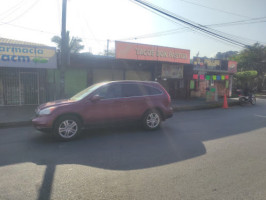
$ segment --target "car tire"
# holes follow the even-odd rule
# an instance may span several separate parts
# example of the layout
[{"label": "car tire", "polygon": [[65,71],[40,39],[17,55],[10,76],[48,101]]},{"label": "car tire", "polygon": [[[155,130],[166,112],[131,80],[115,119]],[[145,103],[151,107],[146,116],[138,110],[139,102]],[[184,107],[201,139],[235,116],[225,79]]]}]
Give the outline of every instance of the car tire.
[{"label": "car tire", "polygon": [[161,119],[162,121],[161,114],[156,110],[150,110],[148,111],[144,114],[142,122],[145,129],[150,130],[155,130],[159,128],[161,124]]},{"label": "car tire", "polygon": [[54,133],[60,140],[67,141],[71,140],[75,138],[80,134],[81,130],[81,124],[80,120],[76,117],[74,116],[68,115],[66,116],[60,117],[56,122],[54,128]]},{"label": "car tire", "polygon": [[251,97],[251,99],[250,103],[253,105],[257,104],[256,103],[256,98],[255,97]]},{"label": "car tire", "polygon": [[239,103],[240,105],[244,105],[245,103],[245,98],[244,97],[240,97],[239,99]]}]

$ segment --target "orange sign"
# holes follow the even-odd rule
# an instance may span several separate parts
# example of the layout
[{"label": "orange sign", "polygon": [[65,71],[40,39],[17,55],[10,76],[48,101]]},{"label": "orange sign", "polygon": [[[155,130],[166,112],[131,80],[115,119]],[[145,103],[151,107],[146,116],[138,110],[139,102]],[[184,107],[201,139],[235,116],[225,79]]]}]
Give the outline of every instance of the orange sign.
[{"label": "orange sign", "polygon": [[175,48],[164,47],[151,45],[139,44],[135,43],[131,43],[116,41],[115,46],[116,44],[116,58],[119,59],[124,59],[141,60],[162,61],[176,63],[180,63],[189,64],[190,62],[190,50],[179,49]]}]

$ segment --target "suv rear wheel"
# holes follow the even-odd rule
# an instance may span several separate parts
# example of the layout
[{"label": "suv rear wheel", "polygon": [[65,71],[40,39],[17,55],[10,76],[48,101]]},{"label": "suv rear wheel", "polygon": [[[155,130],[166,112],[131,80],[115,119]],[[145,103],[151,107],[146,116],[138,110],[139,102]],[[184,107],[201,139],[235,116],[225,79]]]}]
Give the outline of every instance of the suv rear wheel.
[{"label": "suv rear wheel", "polygon": [[70,140],[76,137],[77,137],[80,132],[81,128],[81,123],[79,119],[77,117],[73,116],[64,116],[60,118],[59,119],[55,124],[54,128],[54,132],[60,139],[65,140],[65,141]]},{"label": "suv rear wheel", "polygon": [[160,127],[161,121],[161,117],[160,113],[156,110],[150,110],[144,114],[143,120],[143,124],[146,129],[150,130],[154,130]]}]

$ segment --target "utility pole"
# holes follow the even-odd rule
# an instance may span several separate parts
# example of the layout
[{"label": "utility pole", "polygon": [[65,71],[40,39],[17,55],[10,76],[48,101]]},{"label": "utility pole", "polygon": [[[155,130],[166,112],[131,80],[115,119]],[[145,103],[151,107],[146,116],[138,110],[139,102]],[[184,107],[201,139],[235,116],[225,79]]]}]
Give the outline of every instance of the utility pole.
[{"label": "utility pole", "polygon": [[68,46],[66,39],[66,14],[67,4],[67,0],[63,0],[62,5],[62,20],[61,37],[61,58],[60,75],[60,96],[61,98],[65,98],[65,73],[67,62],[67,44]]}]

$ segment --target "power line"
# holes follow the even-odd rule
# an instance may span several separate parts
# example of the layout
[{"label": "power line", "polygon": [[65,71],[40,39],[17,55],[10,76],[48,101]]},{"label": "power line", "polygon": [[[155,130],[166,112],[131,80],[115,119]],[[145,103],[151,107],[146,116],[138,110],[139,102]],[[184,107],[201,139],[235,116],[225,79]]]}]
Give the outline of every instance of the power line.
[{"label": "power line", "polygon": [[11,20],[5,23],[10,23],[16,20],[24,15],[35,6],[36,6],[36,5],[39,1],[40,0],[36,0],[32,3],[34,4],[30,4],[32,5],[28,8],[22,13],[16,17]]},{"label": "power line", "polygon": [[0,25],[5,25],[12,26],[18,28],[27,30],[31,31],[44,33],[48,34],[52,34],[55,35],[59,33],[50,32],[37,29],[27,27],[13,24],[4,22],[0,22]]},{"label": "power line", "polygon": [[227,42],[241,47],[245,47],[247,45],[243,43],[232,39],[216,33],[212,31],[208,30],[203,26],[194,22],[186,20],[183,18],[179,17],[174,14],[169,13],[169,11],[162,9],[159,7],[143,1],[139,0],[130,0],[133,1],[135,3],[137,2],[138,4],[136,5],[143,5],[157,12],[170,18],[178,21],[198,31],[204,32],[204,33],[209,35],[216,39],[223,40]]},{"label": "power line", "polygon": [[0,20],[2,20],[6,18],[11,14],[21,7],[21,4],[26,0],[22,0],[16,4],[14,5],[16,6],[11,7],[5,11],[0,14],[0,15],[4,15],[6,14],[8,15],[4,17]]},{"label": "power line", "polygon": [[[133,37],[131,37],[123,39],[124,40],[130,40],[141,39],[145,38],[158,37],[167,35],[171,34],[175,34],[179,32],[188,31],[188,28],[186,27],[183,28],[173,29],[159,32],[146,34]],[[261,23],[265,23],[266,21],[266,20],[258,21],[253,21],[255,20],[266,19],[266,17],[259,17],[261,18],[256,18],[248,20],[244,20],[238,21],[228,22],[216,24],[205,25],[203,26],[208,28],[213,27],[217,27],[230,26],[243,25],[248,24]],[[249,39],[244,38],[247,40]]]},{"label": "power line", "polygon": [[[211,31],[224,36],[227,35],[226,37],[239,42],[241,41],[241,38],[238,36],[236,36],[224,33],[223,32],[212,29],[209,28],[212,27],[218,27],[218,25],[221,26],[227,26],[238,25],[255,23],[259,23],[266,22],[265,20],[261,20],[264,19],[266,19],[266,17],[262,17],[258,18],[252,18],[248,20],[244,20],[232,22],[219,24],[214,24],[209,27],[203,26],[200,24],[195,24],[201,27],[206,29],[210,29]],[[185,31],[187,31],[182,29],[189,29],[190,31],[194,30],[189,27],[184,27],[186,28],[178,29],[177,30],[178,32]],[[180,16],[177,17],[193,24],[194,22],[188,20]],[[153,6],[166,12],[169,14],[169,11],[168,11],[157,6],[153,5]],[[141,36],[141,38],[154,37],[156,36],[154,35],[148,35],[147,37],[143,36]],[[252,41],[252,40],[244,38],[242,38],[242,41],[246,42],[248,40]],[[161,36],[165,35],[168,33],[162,34],[160,33],[157,35]],[[174,13],[171,13],[171,15],[176,16],[178,16]],[[166,18],[166,16],[163,16],[165,18],[169,20],[171,18]],[[132,39],[138,39],[135,37],[133,38],[129,38]],[[142,7],[144,7],[144,5],[137,4],[140,5]],[[169,30],[172,32],[169,34],[173,34],[172,30]],[[145,8],[150,11],[152,10]],[[153,13],[156,11],[152,11]],[[159,15],[161,16],[163,15]],[[173,21],[172,19],[171,21]],[[257,40],[256,42],[258,42]],[[157,14],[158,16],[158,13]]]},{"label": "power line", "polygon": [[190,4],[191,4],[202,7],[213,10],[224,13],[240,17],[245,18],[249,18],[248,16],[242,15],[235,13],[230,12],[223,10],[211,7],[206,6],[201,4],[192,2],[187,0],[179,0]]}]

